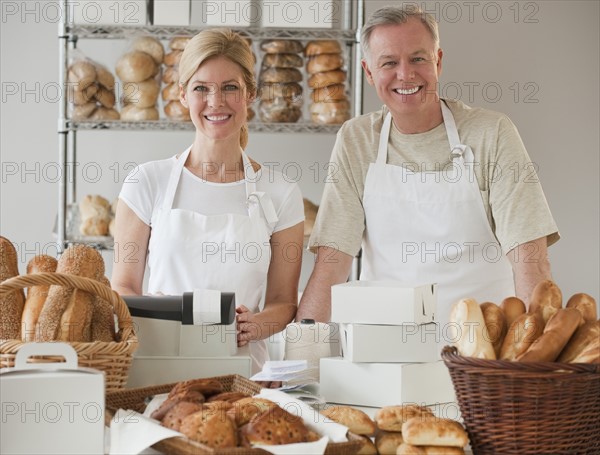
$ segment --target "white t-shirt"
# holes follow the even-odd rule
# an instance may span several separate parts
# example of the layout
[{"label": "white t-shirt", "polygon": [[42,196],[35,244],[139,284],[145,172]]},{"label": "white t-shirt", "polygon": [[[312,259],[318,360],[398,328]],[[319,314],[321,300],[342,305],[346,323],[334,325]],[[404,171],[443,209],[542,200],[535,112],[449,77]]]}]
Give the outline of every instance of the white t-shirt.
[{"label": "white t-shirt", "polygon": [[[189,210],[207,216],[232,213],[247,215],[245,180],[229,183],[214,183],[203,180],[184,168],[176,191],[173,208]],[[167,158],[138,165],[126,178],[119,196],[140,219],[144,223],[151,227],[155,209],[159,209],[162,205],[171,171],[176,162],[176,157]],[[302,196],[298,185],[281,173],[263,166],[256,175],[256,190],[265,192],[270,196],[279,219],[271,233],[280,231],[304,221],[304,210]]]}]

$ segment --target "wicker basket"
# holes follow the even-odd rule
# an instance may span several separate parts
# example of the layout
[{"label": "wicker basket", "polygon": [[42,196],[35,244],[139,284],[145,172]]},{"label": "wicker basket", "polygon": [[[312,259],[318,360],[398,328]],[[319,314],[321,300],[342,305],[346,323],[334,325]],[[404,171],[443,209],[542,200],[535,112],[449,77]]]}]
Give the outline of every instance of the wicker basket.
[{"label": "wicker basket", "polygon": [[[127,381],[133,353],[137,348],[137,339],[134,333],[132,320],[127,305],[119,295],[106,286],[94,280],[60,273],[39,273],[19,276],[6,280],[0,284],[0,296],[26,287],[38,285],[60,285],[80,289],[101,297],[112,304],[118,321],[118,327],[117,342],[74,342],[68,343],[77,351],[79,366],[98,369],[105,373],[105,386],[106,392],[112,392],[123,388]],[[15,357],[17,352],[25,343],[20,340],[0,340],[0,364],[2,368],[14,366]],[[56,361],[56,358],[41,356],[29,360],[34,363]]]},{"label": "wicker basket", "polygon": [[518,455],[533,454],[600,454],[600,364],[573,364],[512,362],[499,360],[485,360],[459,356],[455,347],[444,347],[442,357],[450,373],[463,419],[475,455],[488,454]]},{"label": "wicker basket", "polygon": [[[149,399],[154,395],[167,393],[174,387],[176,383],[133,389],[125,389],[106,395],[106,424],[108,425],[118,409],[131,409],[143,413]],[[240,447],[221,449],[214,449],[186,438],[182,436],[163,440],[151,446],[156,450],[171,455],[253,455],[270,454],[266,450],[255,448]],[[261,389],[260,385],[239,375],[228,375],[210,378],[220,382],[223,386],[224,391],[234,391],[247,393],[251,395],[259,393]],[[341,443],[328,443],[325,455],[349,455],[356,454],[362,446],[363,442],[359,436],[349,434],[349,441]]]}]

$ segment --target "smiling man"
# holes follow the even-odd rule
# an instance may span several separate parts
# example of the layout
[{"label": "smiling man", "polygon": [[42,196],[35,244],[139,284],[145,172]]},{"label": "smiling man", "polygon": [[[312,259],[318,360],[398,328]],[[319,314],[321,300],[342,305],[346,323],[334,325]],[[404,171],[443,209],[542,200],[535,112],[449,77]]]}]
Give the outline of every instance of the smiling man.
[{"label": "smiling man", "polygon": [[[436,20],[414,6],[380,8],[370,17],[362,31],[363,67],[368,81],[384,104],[381,110],[360,116],[345,123],[340,130],[333,150],[331,170],[309,246],[317,255],[315,267],[300,304],[297,320],[308,318],[327,323],[330,317],[331,286],[347,280],[353,259],[362,248],[361,280],[394,280],[410,284],[438,283],[437,322],[447,323],[452,304],[460,298],[469,297],[499,303],[506,297],[516,295],[526,302],[534,286],[540,281],[551,277],[546,247],[557,241],[559,234],[531,162],[515,126],[506,115],[478,108],[472,108],[459,101],[440,99],[437,92],[443,57]],[[512,171],[516,169],[530,171],[527,178]]]}]

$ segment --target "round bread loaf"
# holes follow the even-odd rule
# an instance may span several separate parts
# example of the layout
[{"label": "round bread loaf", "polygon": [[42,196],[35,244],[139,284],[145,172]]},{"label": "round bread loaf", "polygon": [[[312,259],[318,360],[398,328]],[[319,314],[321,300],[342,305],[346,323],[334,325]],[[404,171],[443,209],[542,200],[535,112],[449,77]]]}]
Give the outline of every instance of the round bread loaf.
[{"label": "round bread loaf", "polygon": [[119,120],[120,116],[119,112],[112,108],[107,108],[100,106],[90,115],[89,119],[92,120],[102,121]]},{"label": "round bread loaf", "polygon": [[173,37],[169,42],[169,48],[173,50],[184,50],[186,45],[190,41],[191,37],[187,36],[183,36],[179,37]]},{"label": "round bread loaf", "polygon": [[262,41],[260,46],[261,50],[267,53],[301,53],[303,49],[301,42],[296,40],[291,40],[275,39],[273,40],[268,40]]},{"label": "round bread loaf", "polygon": [[261,100],[270,101],[276,98],[284,98],[288,100],[294,100],[301,97],[303,90],[302,86],[296,82],[289,83],[266,83],[260,85],[258,96]]},{"label": "round bread loaf", "polygon": [[74,105],[71,114],[71,120],[84,120],[90,117],[98,107],[95,101],[90,102],[85,104],[79,105]]},{"label": "round bread loaf", "polygon": [[345,84],[335,84],[312,90],[311,95],[312,101],[316,103],[323,102],[337,101],[346,100],[347,96],[345,90]]},{"label": "round bread loaf", "polygon": [[308,73],[311,74],[330,71],[335,70],[342,68],[344,61],[342,55],[333,53],[335,54],[321,54],[315,55],[309,58],[307,62],[306,68]]},{"label": "round bread loaf", "polygon": [[127,104],[121,111],[120,116],[121,120],[128,121],[153,121],[159,119],[159,113],[156,107],[140,108],[133,104]]},{"label": "round bread loaf", "polygon": [[308,42],[305,48],[305,56],[309,57],[322,54],[332,54],[341,53],[341,47],[339,42],[334,40],[319,40]]},{"label": "round bread loaf", "polygon": [[158,99],[160,89],[160,85],[157,80],[153,78],[150,78],[140,82],[130,82],[123,84],[123,96],[122,100],[123,104],[136,106],[139,109],[154,107]]},{"label": "round bread loaf", "polygon": [[124,82],[141,82],[155,75],[158,67],[150,55],[141,51],[131,51],[120,57],[116,66],[116,75]]},{"label": "round bread loaf", "polygon": [[99,217],[93,217],[91,218],[87,218],[82,221],[80,225],[80,233],[85,236],[107,236],[109,232],[109,227],[110,219]]},{"label": "round bread loaf", "polygon": [[162,93],[162,99],[165,101],[175,101],[173,100],[179,101],[180,97],[180,89],[178,84],[177,83],[173,83],[168,85],[167,85],[163,88]]},{"label": "round bread loaf", "polygon": [[179,81],[179,77],[178,66],[170,66],[166,67],[162,75],[162,81],[166,84],[174,83],[178,83]]},{"label": "round bread loaf", "polygon": [[164,49],[162,45],[159,40],[153,37],[149,36],[143,36],[134,40],[132,44],[132,48],[133,50],[145,52],[151,56],[156,64],[159,65],[163,62],[164,54]]},{"label": "round bread loaf", "polygon": [[[17,340],[21,339],[21,321],[25,298],[23,289],[9,293],[0,299],[0,340]],[[19,275],[18,264],[18,258],[16,249],[12,242],[4,237],[0,236],[0,282]]]},{"label": "round bread loaf", "polygon": [[114,108],[116,100],[114,91],[109,90],[100,84],[96,93],[94,97],[103,107],[108,108]]},{"label": "round bread loaf", "polygon": [[69,101],[76,105],[83,105],[95,101],[95,96],[98,91],[98,87],[96,84],[92,84],[81,90],[79,85],[75,85],[74,87],[69,87]]},{"label": "round bread loaf", "polygon": [[98,83],[108,90],[115,90],[115,79],[112,73],[102,65],[96,64],[97,78]]},{"label": "round bread loaf", "polygon": [[266,83],[284,83],[297,82],[302,81],[302,73],[298,69],[294,68],[278,68],[272,67],[264,70],[260,73],[259,78],[260,81]]},{"label": "round bread loaf", "polygon": [[181,50],[173,50],[165,55],[164,58],[164,62],[166,66],[170,67],[179,65],[183,51]]},{"label": "round bread loaf", "polygon": [[330,71],[318,73],[313,74],[307,81],[309,87],[313,89],[318,89],[324,87],[343,83],[346,79],[346,73],[341,70],[333,70],[335,71]]},{"label": "round bread loaf", "polygon": [[162,420],[161,424],[166,427],[174,430],[179,432],[182,421],[186,417],[192,414],[202,410],[202,405],[198,403],[184,402],[180,402],[174,406],[170,409]]},{"label": "round bread loaf", "polygon": [[110,209],[111,205],[109,201],[105,198],[99,195],[88,194],[81,199],[79,203],[80,217],[83,219],[95,217],[99,217],[108,218],[110,215]]},{"label": "round bread loaf", "polygon": [[270,54],[265,54],[263,58],[262,65],[264,67],[295,68],[294,67],[298,68],[303,66],[303,60],[301,56],[297,54],[293,53],[272,53]]},{"label": "round bread loaf", "polygon": [[189,110],[180,103],[182,102],[175,100],[167,103],[164,108],[165,114],[169,119],[180,121],[187,121],[191,120]]},{"label": "round bread loaf", "polygon": [[96,67],[90,62],[82,59],[76,61],[69,66],[67,78],[68,82],[72,84],[76,84],[76,87],[80,90],[84,89],[95,82],[97,77]]}]

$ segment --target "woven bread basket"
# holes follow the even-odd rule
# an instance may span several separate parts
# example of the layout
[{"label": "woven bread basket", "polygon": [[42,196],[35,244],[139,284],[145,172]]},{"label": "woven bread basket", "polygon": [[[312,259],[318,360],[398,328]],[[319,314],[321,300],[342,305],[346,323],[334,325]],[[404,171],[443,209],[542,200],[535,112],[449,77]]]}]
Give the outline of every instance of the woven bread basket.
[{"label": "woven bread basket", "polygon": [[600,364],[569,364],[542,362],[517,362],[498,360],[486,360],[460,356],[455,347],[446,346],[442,352],[442,358],[449,370],[463,419],[475,455],[494,454],[512,455],[545,454],[600,454]]},{"label": "woven bread basket", "polygon": [[[0,297],[13,291],[36,285],[59,285],[82,290],[98,296],[102,298],[113,305],[118,325],[117,341],[111,342],[69,342],[77,353],[79,366],[98,369],[105,373],[105,386],[106,392],[112,392],[125,387],[133,357],[132,356],[137,347],[138,342],[134,332],[132,320],[127,305],[117,293],[101,283],[91,279],[66,274],[46,272],[42,273],[23,275],[8,279],[0,284]],[[0,368],[14,367],[16,353],[25,343],[20,340],[0,340]],[[56,361],[56,358],[40,356],[28,360],[34,363]]]}]

